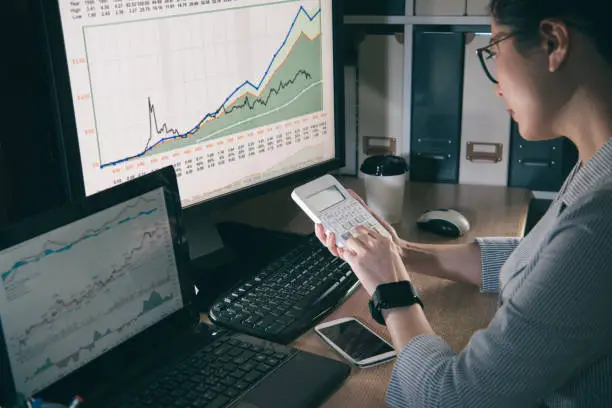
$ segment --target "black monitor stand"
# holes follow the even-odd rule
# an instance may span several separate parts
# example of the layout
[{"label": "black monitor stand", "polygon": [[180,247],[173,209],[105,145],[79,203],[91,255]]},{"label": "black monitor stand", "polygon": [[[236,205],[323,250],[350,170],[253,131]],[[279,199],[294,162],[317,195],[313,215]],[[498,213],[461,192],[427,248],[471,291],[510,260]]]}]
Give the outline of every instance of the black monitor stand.
[{"label": "black monitor stand", "polygon": [[196,289],[199,307],[201,311],[206,311],[215,299],[241,280],[250,276],[272,260],[281,256],[304,241],[306,237],[302,235],[275,231],[253,227],[245,224],[229,222],[214,224],[207,215],[197,211],[184,211],[184,222],[189,242],[191,261],[191,271]]}]

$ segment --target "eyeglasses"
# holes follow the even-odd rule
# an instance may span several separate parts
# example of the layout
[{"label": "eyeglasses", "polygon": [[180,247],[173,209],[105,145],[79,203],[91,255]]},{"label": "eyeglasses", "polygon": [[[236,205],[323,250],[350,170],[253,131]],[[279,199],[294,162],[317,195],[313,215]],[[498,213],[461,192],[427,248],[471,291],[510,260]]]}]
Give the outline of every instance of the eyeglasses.
[{"label": "eyeglasses", "polygon": [[494,58],[498,53],[493,49],[499,44],[504,41],[514,36],[514,34],[510,34],[504,35],[484,47],[477,49],[477,54],[487,77],[495,84],[498,84],[496,69],[495,59]]}]

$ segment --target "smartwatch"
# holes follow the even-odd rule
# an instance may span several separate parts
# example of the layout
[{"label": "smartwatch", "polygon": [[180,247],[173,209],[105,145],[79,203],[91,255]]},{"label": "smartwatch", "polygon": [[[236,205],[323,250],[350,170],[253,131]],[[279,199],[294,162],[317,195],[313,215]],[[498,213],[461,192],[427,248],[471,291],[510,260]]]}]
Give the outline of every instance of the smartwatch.
[{"label": "smartwatch", "polygon": [[411,306],[415,304],[420,304],[423,308],[423,304],[415,287],[408,281],[402,281],[393,283],[379,285],[376,289],[369,302],[370,313],[375,321],[382,325],[386,325],[382,312],[383,309],[388,309]]}]

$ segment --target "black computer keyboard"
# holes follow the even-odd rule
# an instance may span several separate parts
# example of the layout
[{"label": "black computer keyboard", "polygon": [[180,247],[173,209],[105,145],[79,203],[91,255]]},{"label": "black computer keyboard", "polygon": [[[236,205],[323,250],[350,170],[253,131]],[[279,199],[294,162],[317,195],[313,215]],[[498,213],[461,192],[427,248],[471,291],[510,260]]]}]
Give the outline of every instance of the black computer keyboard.
[{"label": "black computer keyboard", "polygon": [[331,311],[358,287],[358,280],[345,262],[335,257],[313,235],[284,255],[265,266],[251,278],[244,281],[219,298],[210,309],[209,316],[214,323],[248,334],[275,342],[287,344],[309,329],[321,318]]},{"label": "black computer keyboard", "polygon": [[280,352],[277,347],[274,350],[233,338],[220,336],[220,338],[170,369],[158,379],[112,408],[176,407],[181,408],[222,408],[242,395],[268,374],[289,359],[297,351],[289,348],[287,352]]}]

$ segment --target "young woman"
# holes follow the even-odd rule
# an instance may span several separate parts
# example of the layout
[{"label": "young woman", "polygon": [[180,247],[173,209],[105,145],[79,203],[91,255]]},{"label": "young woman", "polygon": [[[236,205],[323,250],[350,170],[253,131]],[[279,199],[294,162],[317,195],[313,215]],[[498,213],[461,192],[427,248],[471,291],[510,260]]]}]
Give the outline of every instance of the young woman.
[{"label": "young woman", "polygon": [[479,51],[486,72],[526,140],[546,140],[566,136],[577,146],[580,159],[548,211],[535,228],[523,239],[479,239],[468,245],[434,247],[405,242],[387,225],[394,238],[389,240],[373,230],[361,229],[361,234],[350,239],[345,251],[335,247],[333,235],[326,237],[322,227],[316,226],[317,235],[333,253],[347,261],[371,296],[381,285],[410,280],[410,273],[421,273],[473,283],[486,291],[500,291],[500,306],[488,328],[476,332],[464,350],[458,355],[432,330],[419,304],[381,310],[398,353],[386,399],[392,407],[612,407],[612,27],[612,2],[597,0],[492,0],[490,6],[492,17],[492,36],[490,44]]}]

